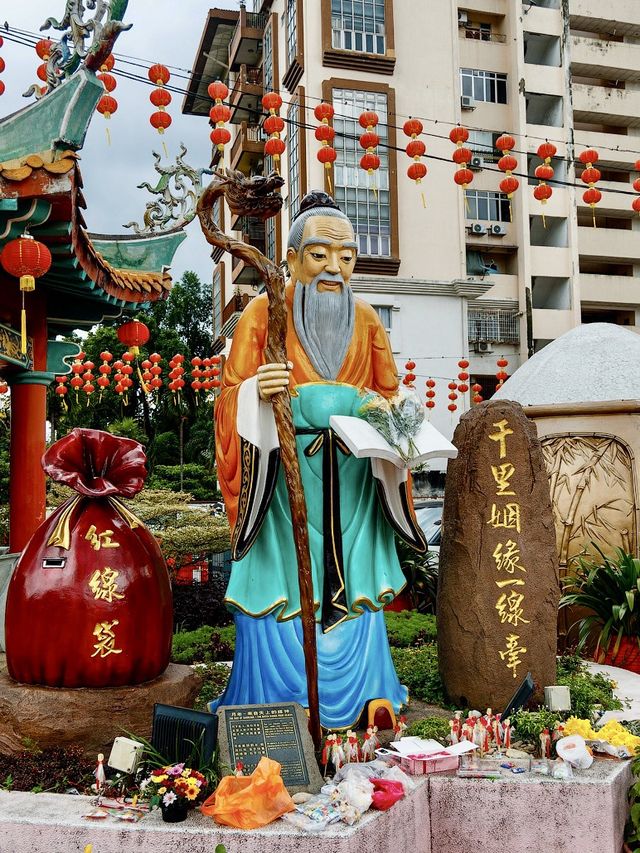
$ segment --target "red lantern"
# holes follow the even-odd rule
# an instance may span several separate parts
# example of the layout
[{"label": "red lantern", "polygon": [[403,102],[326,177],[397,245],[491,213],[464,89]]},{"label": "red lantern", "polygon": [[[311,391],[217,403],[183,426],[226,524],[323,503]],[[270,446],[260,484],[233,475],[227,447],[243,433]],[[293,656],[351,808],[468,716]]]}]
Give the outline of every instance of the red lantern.
[{"label": "red lantern", "polygon": [[452,157],[453,162],[459,165],[466,166],[470,162],[473,155],[471,150],[462,146],[453,150]]},{"label": "red lantern", "polygon": [[601,178],[601,171],[594,167],[588,167],[583,170],[580,176],[581,180],[590,187],[594,186]]},{"label": "red lantern", "polygon": [[281,96],[275,92],[267,92],[262,98],[262,104],[263,108],[273,115],[281,108],[283,102]]},{"label": "red lantern", "polygon": [[640,215],[640,197],[637,197],[633,200],[632,205],[632,209],[637,213]]},{"label": "red lantern", "polygon": [[423,125],[421,121],[417,119],[411,118],[403,124],[403,131],[405,135],[414,139],[423,132]]},{"label": "red lantern", "polygon": [[513,195],[517,190],[519,186],[519,182],[514,176],[510,176],[505,178],[501,181],[499,186],[502,193],[508,194],[507,195],[510,200]]},{"label": "red lantern", "polygon": [[538,147],[537,152],[538,157],[544,161],[548,165],[550,164],[551,160],[557,153],[557,149],[555,145],[546,141]]},{"label": "red lantern", "polygon": [[535,168],[535,177],[542,181],[546,181],[551,180],[554,176],[554,171],[552,167],[546,164],[543,164]]},{"label": "red lantern", "polygon": [[454,403],[450,403],[447,408],[448,408],[449,411],[453,413],[454,412],[457,410],[457,405]]},{"label": "red lantern", "polygon": [[207,90],[210,98],[217,103],[224,101],[228,96],[229,90],[226,84],[219,80],[210,83]]},{"label": "red lantern", "polygon": [[422,163],[413,163],[407,168],[407,173],[408,177],[418,183],[427,175],[427,166]]},{"label": "red lantern", "polygon": [[19,279],[19,284],[22,298],[21,319],[21,353],[26,355],[27,349],[25,293],[35,290],[35,280],[45,275],[50,269],[52,262],[51,254],[47,246],[27,234],[23,234],[22,236],[7,243],[0,254],[0,262],[7,273]]},{"label": "red lantern", "polygon": [[277,163],[284,152],[286,148],[285,144],[279,137],[272,137],[265,142],[265,154],[272,156],[275,162]]},{"label": "red lantern", "polygon": [[326,102],[322,102],[314,108],[314,114],[317,120],[323,123],[329,121],[333,118],[334,114],[334,109],[332,105]]},{"label": "red lantern", "polygon": [[589,149],[584,151],[579,154],[579,159],[585,166],[589,167],[596,163],[599,159],[599,155],[597,151],[593,149]]},{"label": "red lantern", "polygon": [[4,83],[0,79],[0,97],[3,93],[4,94],[6,88]]},{"label": "red lantern", "polygon": [[483,398],[480,394],[475,394],[472,399],[474,404],[478,404],[482,402],[483,402]]},{"label": "red lantern", "polygon": [[49,59],[53,42],[52,40],[43,38],[38,41],[35,46],[35,49],[38,56],[40,58],[45,62]]},{"label": "red lantern", "polygon": [[496,149],[500,151],[505,155],[515,148],[515,139],[511,136],[507,134],[502,134],[496,141],[495,145]]},{"label": "red lantern", "polygon": [[472,170],[465,168],[460,168],[454,175],[454,181],[465,190],[472,181],[474,176]]},{"label": "red lantern", "polygon": [[330,168],[332,163],[337,159],[337,153],[335,149],[331,147],[325,147],[320,149],[317,153],[317,158],[319,162],[324,164],[326,169]]},{"label": "red lantern", "polygon": [[503,357],[500,357],[496,362],[497,365],[502,368],[507,367],[509,363],[508,360]]},{"label": "red lantern", "polygon": [[99,70],[102,72],[109,72],[113,69],[115,62],[113,55],[109,54],[104,61]]},{"label": "red lantern", "polygon": [[263,126],[265,131],[268,135],[279,134],[284,130],[285,124],[284,120],[278,115],[269,115],[264,121]]},{"label": "red lantern", "polygon": [[[39,79],[43,81],[43,82],[47,82],[47,63],[41,63],[37,68],[36,73]],[[0,59],[0,72],[4,71],[4,60]]]},{"label": "red lantern", "polygon": [[[335,137],[335,130],[329,125],[322,124],[315,129],[315,139],[322,143],[327,143],[332,142]],[[265,123],[266,126],[266,120]]]},{"label": "red lantern", "polygon": [[165,66],[161,64],[154,64],[149,68],[148,73],[149,80],[155,85],[159,87],[166,85],[169,81],[171,76],[169,69]]},{"label": "red lantern", "polygon": [[466,359],[461,359],[458,363],[458,367],[459,367],[463,370],[465,370],[469,365],[469,361]]},{"label": "red lantern", "polygon": [[229,143],[231,136],[230,132],[225,127],[216,127],[211,131],[210,138],[213,144],[216,145],[219,151],[223,153],[225,145]]},{"label": "red lantern", "polygon": [[378,125],[379,121],[378,115],[373,111],[364,111],[359,117],[359,124],[367,130],[371,130]]},{"label": "red lantern", "polygon": [[367,171],[369,175],[374,174],[372,173],[380,167],[380,158],[376,154],[370,153],[365,153],[360,160],[360,165],[363,170]]},{"label": "red lantern", "polygon": [[152,90],[149,96],[149,99],[153,106],[164,109],[172,102],[172,98],[171,93],[164,89],[159,88]]},{"label": "red lantern", "polygon": [[129,353],[133,355],[139,355],[139,347],[143,345],[149,340],[150,334],[148,327],[143,323],[135,319],[120,326],[117,331],[117,335],[120,342],[129,348]]},{"label": "red lantern", "polygon": [[408,360],[405,365],[405,369],[409,370],[410,371],[414,370],[416,366],[416,363],[412,360]]},{"label": "red lantern", "polygon": [[109,93],[115,90],[117,83],[116,78],[112,75],[108,73],[97,74],[98,79],[102,82],[106,92]]},{"label": "red lantern", "polygon": [[434,388],[436,385],[436,383],[433,379],[429,378],[425,383],[428,388]]},{"label": "red lantern", "polygon": [[115,98],[110,95],[103,95],[99,100],[96,108],[98,112],[102,114],[106,120],[110,119],[112,115],[118,110],[118,104]]},{"label": "red lantern", "polygon": [[407,144],[406,151],[407,155],[412,158],[419,158],[425,155],[426,151],[426,146],[421,140],[413,140]]},{"label": "red lantern", "polygon": [[552,188],[546,184],[542,183],[535,187],[533,193],[535,199],[539,201],[543,204],[546,204],[548,200],[552,195]]},{"label": "red lantern", "polygon": [[468,140],[469,136],[469,131],[464,127],[459,125],[450,130],[449,137],[452,143],[456,144],[459,147]]},{"label": "red lantern", "polygon": [[431,410],[432,409],[435,407],[435,403],[434,401],[430,399],[431,400],[427,400],[425,404],[426,407]]},{"label": "red lantern", "polygon": [[171,125],[172,119],[170,115],[162,110],[154,113],[150,116],[150,124],[162,135],[167,128]]}]

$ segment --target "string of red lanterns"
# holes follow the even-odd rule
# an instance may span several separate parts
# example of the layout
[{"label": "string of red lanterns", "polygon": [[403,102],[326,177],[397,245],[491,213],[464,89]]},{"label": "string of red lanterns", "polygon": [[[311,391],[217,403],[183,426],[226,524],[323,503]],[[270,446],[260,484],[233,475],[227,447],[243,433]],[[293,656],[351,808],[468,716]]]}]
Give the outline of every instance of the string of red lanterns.
[{"label": "string of red lanterns", "polygon": [[[363,111],[359,117],[359,124],[366,131],[359,136],[359,143],[365,152],[360,160],[360,167],[367,172],[372,182],[374,172],[380,168],[381,163],[380,158],[375,151],[380,141],[380,137],[375,131],[380,119],[375,111]],[[371,186],[376,196],[377,194],[375,183]]]},{"label": "string of red lanterns", "polygon": [[457,387],[458,392],[462,394],[466,393],[469,389],[468,381],[470,377],[467,369],[469,366],[469,361],[464,358],[458,361],[458,366],[460,370],[457,377],[459,381]]},{"label": "string of red lanterns", "polygon": [[[118,103],[114,96],[110,93],[115,90],[117,83],[114,76],[110,74],[115,64],[115,60],[112,54],[109,54],[99,69],[100,72],[99,77],[103,82],[107,93],[100,98],[95,109],[108,121],[118,108]],[[106,133],[108,144],[111,144],[111,138],[108,124],[106,127]],[[107,75],[105,83],[105,75]]]},{"label": "string of red lanterns", "polygon": [[279,161],[286,148],[285,144],[281,138],[281,134],[284,127],[284,121],[278,114],[283,102],[281,96],[277,93],[272,91],[265,94],[262,98],[262,106],[269,114],[264,122],[264,128],[269,137],[265,143],[265,155],[273,157],[275,169],[279,173]]},{"label": "string of red lanterns", "polygon": [[36,53],[42,62],[35,71],[40,81],[46,85],[38,87],[41,96],[45,95],[48,89],[47,78],[47,70],[51,49],[53,45],[53,41],[49,39],[43,38],[38,41],[35,46]]},{"label": "string of red lanterns", "polygon": [[449,391],[448,398],[451,402],[449,404],[447,408],[452,413],[457,410],[457,403],[455,402],[458,398],[457,391],[458,387],[456,382],[452,380],[448,384]]},{"label": "string of red lanterns", "polygon": [[508,360],[502,357],[497,359],[496,363],[499,369],[496,375],[496,379],[498,379],[498,383],[496,386],[496,392],[500,389],[508,377],[508,374],[505,369],[509,364]]},{"label": "string of red lanterns", "polygon": [[405,386],[413,388],[416,377],[414,372],[417,363],[411,359],[405,363],[405,369],[408,371],[402,381]]},{"label": "string of red lanterns", "polygon": [[[539,180],[539,184],[535,187],[533,192],[534,198],[544,206],[551,197],[553,192],[552,188],[547,182],[554,178],[554,170],[550,163],[557,152],[556,146],[546,141],[537,148],[537,156],[543,161],[541,165],[537,166],[535,170],[535,177]],[[543,227],[546,227],[544,208],[542,212]]]},{"label": "string of red lanterns", "polygon": [[[424,142],[417,138],[423,131],[423,124],[417,119],[410,118],[403,126],[403,131],[406,136],[410,137],[411,141],[406,145],[406,153],[414,162],[407,168],[407,174],[410,179],[415,181],[416,185],[419,185],[427,174],[428,170],[426,165],[421,162],[421,158],[426,154],[426,146]],[[423,191],[421,194],[423,207],[426,207],[426,201]]]},{"label": "string of red lanterns", "polygon": [[[151,125],[162,136],[172,123],[172,117],[166,112],[166,108],[171,104],[172,98],[171,93],[164,88],[168,83],[171,77],[169,69],[164,65],[157,63],[148,68],[148,77],[152,84],[156,86],[149,95],[149,99],[151,103],[157,110],[151,114],[149,120]],[[165,144],[163,139],[163,147],[165,152],[165,156],[169,156]]]},{"label": "string of red lanterns", "polygon": [[214,104],[209,113],[210,121],[215,125],[210,134],[211,142],[215,145],[220,153],[220,159],[223,160],[225,146],[231,141],[231,135],[229,131],[225,126],[230,119],[231,115],[230,108],[222,102],[229,96],[229,90],[226,84],[219,80],[217,80],[208,85],[208,94],[214,102]]},{"label": "string of red lanterns", "polygon": [[[459,167],[454,174],[454,182],[464,190],[472,183],[474,175],[468,166],[472,158],[472,151],[463,145],[469,139],[469,133],[467,129],[460,125],[458,125],[450,131],[449,136],[451,142],[455,144],[456,148],[452,155],[452,160]],[[465,195],[465,206],[467,205]]]},{"label": "string of red lanterns", "polygon": [[426,389],[427,387],[426,395],[427,401],[426,399],[425,405],[430,411],[435,407],[435,403],[436,391],[434,390],[436,386],[436,382],[432,378],[426,379]]},{"label": "string of red lanterns", "polygon": [[331,168],[337,157],[337,153],[335,149],[331,144],[335,137],[335,130],[329,123],[333,117],[335,112],[333,106],[326,102],[322,102],[314,108],[314,114],[320,124],[315,130],[315,138],[321,143],[321,147],[317,153],[317,158],[319,162],[323,164],[326,172],[327,181],[330,192],[332,192],[331,177]]},{"label": "string of red lanterns", "polygon": [[482,387],[483,386],[476,382],[471,387],[473,394],[472,401],[475,405],[483,402],[483,398],[481,395]]},{"label": "string of red lanterns", "polygon": [[602,193],[594,186],[601,179],[601,173],[594,165],[599,159],[599,153],[594,149],[589,149],[579,154],[579,159],[585,167],[580,176],[581,180],[589,187],[583,194],[583,201],[592,208],[593,227],[596,228],[595,209],[595,205],[602,199]]},{"label": "string of red lanterns", "polygon": [[[640,215],[640,195],[639,197],[634,198],[632,202],[632,209]],[[636,178],[633,182],[633,188],[635,192],[640,193],[640,178]],[[636,172],[640,172],[640,159],[635,164],[634,168]]]},{"label": "string of red lanterns", "polygon": [[500,191],[508,196],[509,202],[510,221],[512,221],[512,205],[511,201],[514,193],[519,189],[519,180],[511,173],[518,167],[518,160],[510,153],[514,149],[516,143],[514,138],[508,134],[502,134],[496,141],[496,149],[502,153],[502,157],[498,161],[498,168],[505,173],[506,177],[502,179],[499,185]]},{"label": "string of red lanterns", "polygon": [[[6,65],[4,60],[0,55],[0,74],[4,72]],[[6,87],[3,81],[0,78],[0,97],[5,91]],[[0,48],[3,46],[4,42],[3,38],[0,35]]]}]

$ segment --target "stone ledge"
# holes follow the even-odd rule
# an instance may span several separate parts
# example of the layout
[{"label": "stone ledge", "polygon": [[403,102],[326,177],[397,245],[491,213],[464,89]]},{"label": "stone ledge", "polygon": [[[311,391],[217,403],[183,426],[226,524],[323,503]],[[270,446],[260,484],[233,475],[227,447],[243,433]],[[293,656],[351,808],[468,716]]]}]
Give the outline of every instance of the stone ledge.
[{"label": "stone ledge", "polygon": [[95,853],[133,853],[140,850],[152,850],[156,853],[175,853],[175,849],[187,849],[192,853],[212,853],[217,843],[224,843],[230,853],[397,853],[576,853],[620,853],[627,810],[627,791],[632,779],[630,763],[600,760],[569,783],[537,777],[508,775],[502,780],[460,779],[451,774],[438,774],[418,780],[418,789],[387,812],[369,812],[357,827],[335,826],[318,835],[305,834],[279,821],[261,830],[246,832],[218,826],[210,819],[195,813],[183,824],[165,824],[156,810],[137,824],[121,826],[114,822],[96,825],[81,817],[91,808],[92,798],[59,795],[0,792],[0,853],[16,853],[17,849],[37,853],[79,853],[91,842]]}]

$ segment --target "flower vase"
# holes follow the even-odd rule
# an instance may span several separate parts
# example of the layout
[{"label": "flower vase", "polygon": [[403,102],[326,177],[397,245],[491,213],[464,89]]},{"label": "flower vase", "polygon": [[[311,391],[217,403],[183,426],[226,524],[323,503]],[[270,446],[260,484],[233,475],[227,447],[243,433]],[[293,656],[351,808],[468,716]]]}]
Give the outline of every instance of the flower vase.
[{"label": "flower vase", "polygon": [[184,800],[179,800],[179,799],[169,804],[165,804],[161,802],[160,807],[163,821],[168,822],[179,822],[183,821],[187,818],[188,808],[188,803]]}]

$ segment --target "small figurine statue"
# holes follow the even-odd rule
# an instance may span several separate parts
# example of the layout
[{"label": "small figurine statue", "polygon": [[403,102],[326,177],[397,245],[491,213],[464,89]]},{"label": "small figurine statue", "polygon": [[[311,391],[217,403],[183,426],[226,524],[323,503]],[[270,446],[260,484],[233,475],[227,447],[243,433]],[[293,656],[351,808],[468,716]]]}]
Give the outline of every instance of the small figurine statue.
[{"label": "small figurine statue", "polygon": [[491,707],[487,707],[485,714],[481,718],[485,725],[491,730],[494,717]]},{"label": "small figurine statue", "polygon": [[449,720],[450,733],[448,737],[450,744],[453,745],[457,744],[459,741],[458,735],[456,731],[455,722],[453,719]]},{"label": "small figurine statue", "polygon": [[459,742],[461,738],[462,728],[461,715],[461,711],[456,711],[453,718],[454,728],[457,738],[457,742]]},{"label": "small figurine statue", "polygon": [[500,715],[496,715],[492,722],[492,731],[494,742],[499,753],[502,746],[502,727],[499,720]]},{"label": "small figurine statue", "polygon": [[503,728],[503,744],[505,749],[509,749],[511,746],[511,728],[510,719],[506,718],[502,724]]},{"label": "small figurine statue", "polygon": [[394,727],[394,736],[393,741],[395,742],[400,741],[406,731],[408,727],[406,721],[406,717],[402,715],[397,718],[396,724]]},{"label": "small figurine statue", "polygon": [[547,727],[545,727],[539,737],[540,745],[540,751],[541,757],[549,759],[551,756],[551,739],[549,731]]},{"label": "small figurine statue", "polygon": [[104,762],[104,753],[99,753],[97,757],[98,761],[97,766],[93,774],[96,780],[96,781],[92,787],[99,795],[106,782],[106,776],[103,764]]},{"label": "small figurine statue", "polygon": [[337,735],[330,732],[326,737],[322,752],[322,756],[321,759],[324,766],[324,776],[326,776],[328,764],[330,763],[332,755],[332,749]]},{"label": "small figurine statue", "polygon": [[363,761],[367,762],[375,759],[376,742],[377,738],[374,737],[370,726],[363,736],[363,743],[361,753]]},{"label": "small figurine statue", "polygon": [[345,761],[347,763],[356,763],[360,761],[360,749],[358,739],[356,733],[350,729],[347,733],[347,739],[344,747]]},{"label": "small figurine statue", "polygon": [[342,767],[345,763],[345,755],[342,743],[342,738],[338,735],[334,735],[334,741],[331,748],[331,757],[330,759],[336,771]]},{"label": "small figurine statue", "polygon": [[552,744],[564,737],[564,729],[565,727],[563,722],[559,721],[555,724],[552,734]]},{"label": "small figurine statue", "polygon": [[235,767],[235,776],[238,777],[242,777],[244,776],[243,769],[244,771],[244,766],[243,762],[239,761],[237,761]]},{"label": "small figurine statue", "polygon": [[472,742],[478,747],[478,751],[481,757],[485,755],[485,737],[486,731],[479,719],[476,719],[473,730],[473,738]]},{"label": "small figurine statue", "polygon": [[378,727],[374,725],[373,727],[368,727],[367,731],[371,733],[371,738],[374,743],[374,752],[381,746],[380,741],[377,735]]},{"label": "small figurine statue", "polygon": [[475,742],[474,741],[474,722],[472,718],[468,717],[462,726],[461,738],[471,743]]}]

